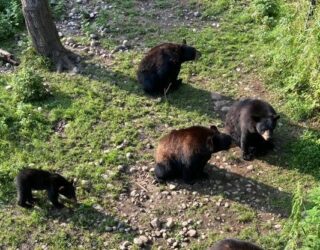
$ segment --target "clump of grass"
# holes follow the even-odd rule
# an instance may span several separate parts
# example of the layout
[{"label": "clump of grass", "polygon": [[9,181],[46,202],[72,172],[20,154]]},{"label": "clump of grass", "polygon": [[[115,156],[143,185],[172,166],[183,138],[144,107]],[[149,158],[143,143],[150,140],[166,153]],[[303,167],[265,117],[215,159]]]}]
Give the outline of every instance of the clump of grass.
[{"label": "clump of grass", "polygon": [[320,188],[316,188],[311,191],[305,199],[301,186],[302,185],[298,185],[297,189],[294,196],[294,201],[291,215],[290,219],[287,224],[284,232],[282,237],[288,241],[286,245],[285,250],[307,249],[320,249]]},{"label": "clump of grass", "polygon": [[13,89],[17,99],[20,101],[27,102],[38,101],[42,100],[49,95],[49,89],[48,85],[44,83],[44,79],[35,69],[31,68],[22,68],[19,72],[12,77],[11,83],[13,87]]},{"label": "clump of grass", "polygon": [[320,30],[318,23],[320,19],[320,11],[316,9],[313,16],[309,18],[309,8],[310,2],[305,0],[297,2],[278,1],[281,6],[277,15],[278,19],[277,25],[271,30],[267,31],[264,30],[260,33],[266,46],[261,46],[261,51],[265,58],[266,65],[266,82],[279,91],[282,96],[286,101],[285,107],[289,112],[290,116],[297,120],[303,120],[314,116],[320,107],[320,76],[318,71],[319,61],[317,52],[320,48],[318,35]]},{"label": "clump of grass", "polygon": [[279,5],[277,0],[255,0],[254,2],[253,0],[254,11],[253,15],[256,21],[267,26],[271,27],[276,24],[276,20],[279,15]]}]

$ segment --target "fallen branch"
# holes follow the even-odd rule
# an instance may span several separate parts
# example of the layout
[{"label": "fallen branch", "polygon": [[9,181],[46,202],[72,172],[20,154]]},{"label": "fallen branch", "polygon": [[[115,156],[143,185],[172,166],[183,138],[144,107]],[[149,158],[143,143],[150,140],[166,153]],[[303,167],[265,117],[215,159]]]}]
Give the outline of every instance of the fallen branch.
[{"label": "fallen branch", "polygon": [[5,62],[9,63],[15,66],[19,65],[19,63],[15,60],[14,59],[12,54],[2,49],[0,49],[0,59],[4,61]]}]

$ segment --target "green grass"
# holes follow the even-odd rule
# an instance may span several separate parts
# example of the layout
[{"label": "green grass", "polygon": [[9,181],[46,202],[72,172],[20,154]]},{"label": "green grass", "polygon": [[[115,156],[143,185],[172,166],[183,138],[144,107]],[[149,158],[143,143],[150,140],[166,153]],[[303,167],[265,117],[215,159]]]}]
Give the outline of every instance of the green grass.
[{"label": "green grass", "polygon": [[[320,153],[319,130],[315,129],[314,121],[319,119],[308,99],[316,100],[317,82],[311,81],[311,88],[298,87],[307,98],[298,98],[293,93],[296,89],[292,72],[299,74],[292,63],[299,52],[293,51],[297,44],[292,42],[293,33],[287,40],[291,47],[286,47],[282,56],[280,45],[273,40],[284,28],[280,18],[286,7],[281,5],[275,20],[260,21],[263,5],[257,14],[255,6],[248,1],[207,1],[193,0],[180,6],[178,2],[156,1],[142,13],[136,0],[114,1],[112,9],[102,10],[95,21],[87,20],[83,29],[85,36],[75,39],[81,43],[88,43],[88,35],[104,27],[107,31],[100,44],[109,51],[127,38],[134,48],[126,52],[114,54],[112,66],[105,66],[100,58],[88,59],[83,65],[83,73],[75,75],[53,73],[49,63],[29,50],[22,54],[21,49],[26,49],[28,42],[23,43],[22,48],[17,48],[12,40],[5,42],[3,47],[14,51],[23,60],[20,68],[12,73],[0,75],[0,227],[5,229],[0,235],[1,244],[9,248],[18,248],[24,245],[31,245],[37,248],[47,246],[51,249],[65,249],[77,246],[87,249],[117,248],[125,240],[133,241],[134,233],[117,232],[107,233],[105,228],[125,221],[117,211],[119,195],[129,189],[136,180],[129,174],[118,170],[119,165],[130,167],[142,162],[148,166],[153,166],[153,151],[147,148],[148,143],[155,146],[158,138],[173,128],[179,128],[197,124],[205,125],[222,123],[221,119],[212,111],[211,92],[216,91],[235,99],[250,94],[243,89],[249,79],[259,79],[265,91],[264,95],[281,114],[282,125],[277,130],[276,136],[280,149],[270,156],[255,162],[255,171],[245,178],[252,180],[269,190],[281,189],[285,194],[282,199],[265,198],[268,206],[287,212],[291,207],[291,199],[298,182],[302,181],[304,192],[319,184],[319,157]],[[135,73],[144,49],[162,42],[180,42],[184,38],[203,53],[199,61],[183,64],[180,75],[184,83],[180,89],[164,98],[152,99],[145,95],[135,80]],[[70,179],[76,179],[77,193],[80,206],[66,205],[71,208],[60,212],[52,209],[43,191],[36,194],[40,199],[39,207],[32,210],[25,210],[16,206],[14,178],[20,169],[29,166],[58,172]],[[233,237],[249,240],[258,243],[266,249],[283,249],[283,242],[271,222],[264,221],[258,208],[249,207],[242,202],[234,201],[232,220],[227,220],[221,228],[210,228],[207,238],[191,241],[190,249],[204,249],[219,239]],[[44,100],[24,102],[15,98],[16,90],[7,88],[23,68],[32,68],[50,87],[53,94]],[[184,20],[182,11],[185,7],[192,13],[199,11],[202,15],[189,26],[182,24]],[[192,209],[185,215],[192,219],[194,214],[200,217],[208,211],[214,216],[216,210],[207,205],[196,211]],[[157,18],[172,12],[174,18],[167,22]],[[229,231],[234,221],[242,226],[241,230]],[[316,65],[315,53],[306,50],[307,56]],[[54,131],[61,120],[66,124],[63,131]],[[239,159],[237,155],[229,154],[226,160]],[[312,117],[303,123],[296,122],[302,117]],[[221,25],[217,29],[211,25],[215,20]],[[316,76],[308,68],[306,76]],[[277,223],[285,222],[287,218],[278,218]],[[211,195],[218,201],[222,194]],[[179,237],[174,230],[172,237]],[[146,226],[150,221],[144,217]],[[160,214],[162,207],[155,210]],[[286,64],[285,58],[292,62]],[[133,157],[126,157],[129,152]]]}]

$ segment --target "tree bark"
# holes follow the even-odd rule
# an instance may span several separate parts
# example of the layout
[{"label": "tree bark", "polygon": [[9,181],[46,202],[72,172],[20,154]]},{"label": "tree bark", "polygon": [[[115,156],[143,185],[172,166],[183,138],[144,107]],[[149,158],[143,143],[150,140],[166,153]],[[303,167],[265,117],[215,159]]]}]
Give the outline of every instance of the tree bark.
[{"label": "tree bark", "polygon": [[48,0],[21,0],[24,17],[28,32],[32,39],[33,45],[38,53],[51,59],[56,66],[58,73],[65,69],[68,70],[77,70],[73,62],[75,58],[73,54],[64,47],[61,42],[49,8]]}]

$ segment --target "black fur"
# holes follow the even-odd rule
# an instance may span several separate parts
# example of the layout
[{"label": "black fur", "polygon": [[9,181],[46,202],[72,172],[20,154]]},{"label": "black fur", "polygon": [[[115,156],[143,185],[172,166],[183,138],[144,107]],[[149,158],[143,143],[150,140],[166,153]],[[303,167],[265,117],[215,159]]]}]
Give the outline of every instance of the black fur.
[{"label": "black fur", "polygon": [[252,243],[235,239],[227,239],[220,241],[210,248],[207,250],[263,250],[262,248]]},{"label": "black fur", "polygon": [[155,47],[150,50],[140,63],[139,68],[137,74],[138,81],[142,85],[145,92],[151,95],[156,95],[163,94],[167,90],[170,84],[170,91],[178,88],[181,84],[182,80],[177,78],[180,71],[182,63],[188,61],[194,60],[199,57],[200,57],[200,53],[194,48],[185,44],[164,43]]},{"label": "black fur", "polygon": [[[227,114],[225,124],[226,132],[231,135],[238,145],[241,147],[244,160],[252,160],[254,156],[265,155],[269,150],[273,149],[272,135],[279,117],[271,105],[266,102],[256,99],[245,99],[235,103]],[[269,138],[265,139],[262,137],[267,134]]]},{"label": "black fur", "polygon": [[33,169],[22,169],[19,173],[16,179],[16,183],[18,195],[18,205],[23,206],[21,207],[31,208],[35,200],[32,195],[32,190],[47,190],[48,196],[49,199],[56,208],[61,208],[65,206],[59,202],[58,199],[59,193],[66,197],[75,201],[76,199],[75,189],[72,182],[67,181],[65,178],[58,174],[48,172],[48,171]]}]

